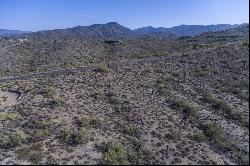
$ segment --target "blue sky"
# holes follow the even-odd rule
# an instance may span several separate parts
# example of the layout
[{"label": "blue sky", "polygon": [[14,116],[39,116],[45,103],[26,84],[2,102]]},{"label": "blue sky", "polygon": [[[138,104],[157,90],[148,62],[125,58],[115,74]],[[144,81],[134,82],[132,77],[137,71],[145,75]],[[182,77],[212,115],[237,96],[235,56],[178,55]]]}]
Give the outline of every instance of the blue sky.
[{"label": "blue sky", "polygon": [[97,23],[104,23],[114,21],[132,29],[149,25],[157,27],[170,27],[182,24],[197,24],[202,25],[226,23],[232,24],[236,24],[249,22],[249,0],[0,0],[0,29],[14,29],[34,31],[49,29],[74,27],[80,25],[89,25]]}]

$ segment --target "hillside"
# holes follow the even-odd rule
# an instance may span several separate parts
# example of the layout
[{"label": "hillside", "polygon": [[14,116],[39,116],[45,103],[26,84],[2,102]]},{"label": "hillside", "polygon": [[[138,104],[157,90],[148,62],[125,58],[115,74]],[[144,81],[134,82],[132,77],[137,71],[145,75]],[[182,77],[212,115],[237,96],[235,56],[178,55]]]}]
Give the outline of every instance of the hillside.
[{"label": "hillside", "polygon": [[[249,26],[245,25],[217,32],[207,32],[194,36],[173,36],[166,33],[166,37],[160,32],[155,32],[151,35],[133,36],[133,31],[123,27],[116,23],[101,25],[95,25],[88,27],[78,27],[70,29],[40,32],[29,34],[26,40],[11,38],[0,39],[0,117],[0,164],[69,164],[138,165],[170,164],[203,165],[249,165]],[[122,41],[104,40],[102,39],[113,39],[114,35]],[[131,39],[124,37],[131,35]]]}]

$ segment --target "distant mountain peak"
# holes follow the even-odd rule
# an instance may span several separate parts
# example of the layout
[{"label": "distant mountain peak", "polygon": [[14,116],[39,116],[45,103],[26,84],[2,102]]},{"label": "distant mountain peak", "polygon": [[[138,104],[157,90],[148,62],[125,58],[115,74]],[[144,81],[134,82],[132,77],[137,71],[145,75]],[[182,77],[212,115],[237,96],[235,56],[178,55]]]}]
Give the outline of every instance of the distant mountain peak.
[{"label": "distant mountain peak", "polygon": [[125,27],[120,24],[116,22],[109,22],[105,24],[104,25],[112,27],[123,28],[130,29],[126,27]]},{"label": "distant mountain peak", "polygon": [[119,23],[115,22],[110,22],[106,23],[106,25],[121,25]]},{"label": "distant mountain peak", "polygon": [[128,37],[133,36],[133,31],[130,29],[121,25],[116,22],[109,22],[105,24],[95,24],[88,26],[78,26],[71,28],[57,30],[43,31],[37,32],[27,35],[27,38],[39,39],[44,38],[51,39],[70,38],[91,39],[103,39],[107,40],[112,39],[119,39]]}]

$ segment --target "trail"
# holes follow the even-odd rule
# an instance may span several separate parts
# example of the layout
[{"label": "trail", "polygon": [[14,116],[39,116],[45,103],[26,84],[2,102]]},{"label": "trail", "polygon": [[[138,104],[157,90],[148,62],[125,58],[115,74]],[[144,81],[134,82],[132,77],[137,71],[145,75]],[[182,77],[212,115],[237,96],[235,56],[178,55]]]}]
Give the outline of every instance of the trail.
[{"label": "trail", "polygon": [[[61,74],[70,74],[87,71],[94,70],[98,68],[98,64],[94,64],[96,65],[86,66],[76,68],[62,69],[45,72],[34,73],[17,76],[13,76],[0,78],[0,83],[4,83],[12,81],[27,80],[34,77],[45,76],[51,76]],[[122,65],[137,63],[141,63],[157,61],[166,61],[169,63],[173,62],[173,61],[177,60],[177,57],[183,55],[183,53],[175,53],[168,55],[165,57],[155,57],[136,59],[128,60],[114,61],[109,63],[108,66],[109,68],[113,68],[118,67]],[[209,51],[216,48],[207,48],[209,49],[202,50],[198,50],[197,52],[204,51]]]}]

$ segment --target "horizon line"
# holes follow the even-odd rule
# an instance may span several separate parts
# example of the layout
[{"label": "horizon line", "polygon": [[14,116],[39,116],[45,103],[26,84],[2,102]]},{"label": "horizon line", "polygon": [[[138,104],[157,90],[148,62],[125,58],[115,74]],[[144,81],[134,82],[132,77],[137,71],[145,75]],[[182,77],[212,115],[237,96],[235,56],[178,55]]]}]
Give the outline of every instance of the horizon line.
[{"label": "horizon line", "polygon": [[126,26],[122,25],[119,23],[115,21],[109,21],[111,22],[103,23],[104,24],[97,23],[86,25],[77,25],[70,27],[61,28],[45,29],[35,31],[27,30],[12,29],[0,28],[0,30],[18,31],[24,32],[28,32],[33,33],[31,32],[47,31],[60,30],[74,28],[80,26],[82,27],[87,26],[85,27],[94,25],[98,24],[96,25],[104,25],[110,23],[116,23],[120,25],[130,29],[130,30],[134,30],[142,28],[150,27],[157,28],[172,28],[178,26],[186,25],[191,26],[201,26],[218,25],[238,25],[249,24],[249,22],[237,23],[232,24],[226,23],[210,24],[180,24],[168,27],[160,26],[156,27],[149,25],[136,28],[133,29]]}]

